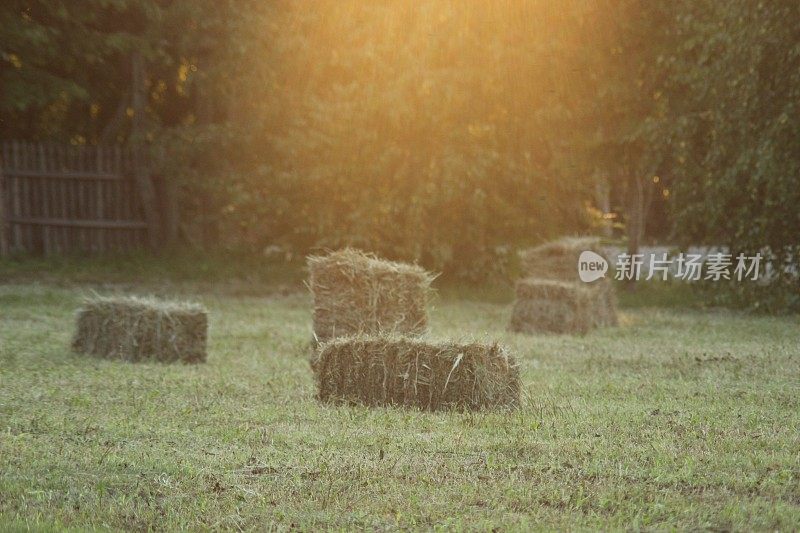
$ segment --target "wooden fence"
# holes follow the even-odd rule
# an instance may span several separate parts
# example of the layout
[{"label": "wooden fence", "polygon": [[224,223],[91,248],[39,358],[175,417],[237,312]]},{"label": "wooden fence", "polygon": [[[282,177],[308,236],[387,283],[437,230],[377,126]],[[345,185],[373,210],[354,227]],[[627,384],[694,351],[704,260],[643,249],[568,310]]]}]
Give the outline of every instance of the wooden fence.
[{"label": "wooden fence", "polygon": [[131,149],[119,146],[76,146],[56,144],[11,141],[2,143],[0,166],[0,254],[19,253],[46,254],[93,253],[127,251],[147,247],[149,234],[140,194],[134,179],[134,162]]}]

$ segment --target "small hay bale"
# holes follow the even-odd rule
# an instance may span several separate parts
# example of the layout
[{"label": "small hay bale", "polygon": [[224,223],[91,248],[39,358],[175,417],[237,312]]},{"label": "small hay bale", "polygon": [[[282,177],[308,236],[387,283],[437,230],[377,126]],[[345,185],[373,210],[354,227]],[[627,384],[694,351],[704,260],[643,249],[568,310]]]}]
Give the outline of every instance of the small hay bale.
[{"label": "small hay bale", "polygon": [[162,301],[152,298],[130,297],[92,297],[85,300],[77,315],[77,327],[72,344],[73,351],[114,359],[130,361],[153,360],[165,362],[179,361],[195,363],[205,361],[208,323],[206,309],[198,304]]},{"label": "small hay bale", "polygon": [[466,344],[450,343],[435,344],[405,337],[350,337],[333,340],[322,345],[315,368],[319,399],[324,402],[378,406],[403,406],[432,411],[447,409],[464,410],[477,410],[496,407],[517,407],[520,400],[520,382],[518,365],[512,356],[497,344],[470,343]]},{"label": "small hay bale", "polygon": [[528,333],[548,332],[555,333],[575,333],[584,334],[597,324],[593,315],[600,299],[605,297],[599,292],[574,283],[552,280],[528,279],[518,281],[516,288],[516,299],[511,318],[510,329],[515,332]]},{"label": "small hay bale", "polygon": [[419,266],[382,260],[372,255],[350,249],[346,249],[323,256],[312,256],[307,259],[311,277],[309,286],[314,298],[313,329],[316,341],[323,342],[338,337],[362,334],[396,333],[402,335],[419,335],[426,332],[428,323],[427,306],[430,293],[430,285],[434,277]]}]

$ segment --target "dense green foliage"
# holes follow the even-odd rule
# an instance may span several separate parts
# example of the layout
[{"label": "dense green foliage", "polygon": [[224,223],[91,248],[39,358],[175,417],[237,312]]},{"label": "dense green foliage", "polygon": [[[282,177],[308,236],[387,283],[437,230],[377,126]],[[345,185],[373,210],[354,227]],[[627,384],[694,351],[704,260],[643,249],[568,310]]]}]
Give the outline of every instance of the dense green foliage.
[{"label": "dense green foliage", "polygon": [[[733,252],[762,253],[770,257],[777,272],[783,277],[776,288],[753,292],[740,287],[737,292],[751,301],[759,293],[773,294],[769,304],[800,309],[800,293],[796,274],[800,259],[800,91],[800,5],[796,2],[756,2],[738,0],[724,3],[709,2],[701,9],[689,1],[675,21],[679,47],[664,60],[674,65],[669,88],[674,98],[672,114],[677,122],[681,139],[674,154],[677,159],[670,176],[674,186],[675,231],[686,241],[719,243],[729,246]],[[793,269],[795,274],[786,275],[785,269]]]},{"label": "dense green foliage", "polygon": [[429,2],[401,7],[393,3],[323,2],[313,13],[297,5],[267,13],[259,49],[247,54],[242,83],[229,89],[228,128],[199,124],[191,130],[201,155],[187,168],[179,157],[172,172],[187,172],[195,180],[210,168],[229,177],[222,196],[216,196],[226,237],[250,243],[276,242],[303,249],[349,244],[373,249],[391,257],[415,258],[436,269],[451,269],[474,277],[502,267],[510,245],[582,227],[583,206],[578,178],[556,161],[565,156],[561,138],[566,122],[557,114],[559,81],[548,76],[558,66],[548,41],[564,43],[557,34],[567,15],[546,11],[542,20],[531,16],[531,2],[511,12],[506,8],[467,9],[460,3]]},{"label": "dense green foliage", "polygon": [[9,2],[0,7],[2,54],[0,109],[4,137],[58,138],[84,142],[123,140],[130,134],[130,54],[136,49],[146,56],[149,97],[147,129],[162,174],[181,183],[183,238],[194,245],[254,249],[277,243],[297,252],[352,243],[393,257],[419,259],[429,267],[477,278],[505,268],[512,247],[591,227],[604,212],[616,212],[633,249],[667,213],[674,235],[683,243],[714,243],[750,253],[767,245],[777,260],[796,266],[800,219],[798,90],[800,79],[800,6],[789,0],[758,3],[749,0],[653,2],[620,0],[612,5],[574,0],[555,4],[544,0],[474,3],[455,1],[320,1],[313,8],[294,1],[91,0],[89,7],[43,0]]}]

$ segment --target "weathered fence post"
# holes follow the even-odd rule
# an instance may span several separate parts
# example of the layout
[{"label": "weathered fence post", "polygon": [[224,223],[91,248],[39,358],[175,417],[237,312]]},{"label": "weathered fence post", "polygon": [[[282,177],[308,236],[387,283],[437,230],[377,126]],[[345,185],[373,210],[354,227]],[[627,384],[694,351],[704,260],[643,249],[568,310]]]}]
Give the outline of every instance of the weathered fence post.
[{"label": "weathered fence post", "polygon": [[3,171],[4,160],[0,157],[0,257],[7,257],[10,252],[9,242],[5,191],[4,192],[5,183]]},{"label": "weathered fence post", "polygon": [[[172,246],[177,243],[179,235],[179,214],[178,195],[179,193],[175,175],[167,176],[161,175],[161,181],[164,198],[163,227],[164,231],[163,236],[166,244]],[[160,168],[164,168],[164,161],[167,156],[163,146],[158,146],[153,153],[153,154]]]},{"label": "weathered fence post", "polygon": [[132,58],[132,105],[133,109],[132,126],[133,172],[137,188],[141,198],[148,227],[149,246],[154,250],[158,248],[160,241],[161,227],[154,186],[149,171],[149,161],[144,147],[146,142],[144,138],[146,105],[145,98],[145,73],[144,60],[140,51],[135,49]]}]

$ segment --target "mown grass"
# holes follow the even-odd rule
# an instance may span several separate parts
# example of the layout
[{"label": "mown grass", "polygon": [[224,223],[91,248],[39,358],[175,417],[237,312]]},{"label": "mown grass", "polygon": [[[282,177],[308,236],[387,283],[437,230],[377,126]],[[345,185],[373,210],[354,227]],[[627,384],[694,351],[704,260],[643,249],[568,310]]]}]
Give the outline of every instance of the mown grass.
[{"label": "mown grass", "polygon": [[74,529],[352,529],[635,529],[794,530],[800,528],[800,324],[797,317],[753,317],[727,312],[645,307],[641,295],[622,310],[622,327],[594,332],[584,337],[516,335],[505,331],[510,310],[503,298],[461,298],[456,290],[442,290],[432,312],[432,332],[435,337],[499,339],[515,352],[521,362],[525,393],[523,409],[513,413],[433,414],[402,410],[330,407],[316,403],[306,347],[310,336],[310,300],[295,275],[279,276],[279,287],[218,284],[161,284],[159,279],[115,279],[101,291],[155,292],[194,297],[211,309],[210,358],[204,365],[125,364],[73,354],[68,350],[75,308],[90,286],[80,272],[39,283],[18,271],[0,290],[0,528]]}]

